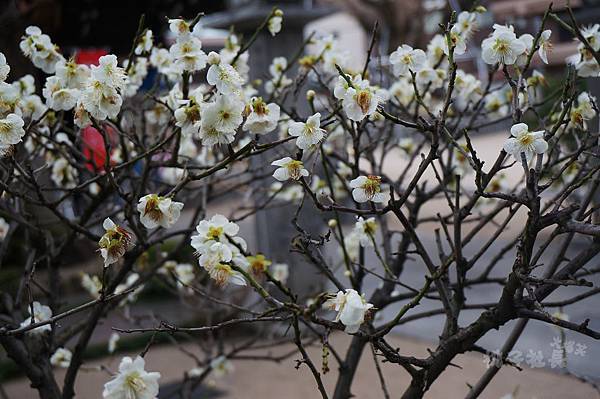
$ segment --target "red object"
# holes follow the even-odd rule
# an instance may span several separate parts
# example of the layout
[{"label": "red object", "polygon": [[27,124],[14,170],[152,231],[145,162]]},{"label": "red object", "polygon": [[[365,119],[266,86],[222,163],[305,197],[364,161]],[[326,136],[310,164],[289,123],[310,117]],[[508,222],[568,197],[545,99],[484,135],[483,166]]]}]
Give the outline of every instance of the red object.
[{"label": "red object", "polygon": [[[103,135],[95,128],[90,125],[82,130],[83,152],[84,156],[88,161],[85,166],[89,170],[92,172],[104,171],[106,162],[106,148]],[[113,142],[115,137],[115,132],[110,126],[104,125],[103,127],[110,141]]]},{"label": "red object", "polygon": [[89,49],[80,49],[76,50],[75,55],[75,61],[77,64],[94,65],[98,65],[99,61],[99,58],[103,56],[108,54],[107,50],[100,48],[101,49],[95,48]]}]

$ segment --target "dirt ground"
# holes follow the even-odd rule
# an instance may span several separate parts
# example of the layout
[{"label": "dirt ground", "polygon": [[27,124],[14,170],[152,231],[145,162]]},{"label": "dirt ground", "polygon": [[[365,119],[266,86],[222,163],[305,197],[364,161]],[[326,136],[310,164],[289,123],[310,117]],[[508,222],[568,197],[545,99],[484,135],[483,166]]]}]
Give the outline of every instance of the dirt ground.
[{"label": "dirt ground", "polygon": [[[303,365],[296,371],[295,366],[298,356],[294,355],[278,363],[253,360],[234,360],[234,371],[223,378],[208,381],[217,391],[222,391],[222,398],[239,399],[277,398],[296,399],[320,398],[308,367]],[[481,397],[487,399],[499,398],[516,390],[518,399],[555,399],[575,398],[598,399],[600,395],[590,386],[574,378],[540,369],[532,369],[525,366],[522,372],[508,366],[502,369]],[[462,398],[468,391],[468,384],[473,384],[486,369],[481,355],[465,355],[456,359],[456,367],[448,369],[429,391],[426,397],[435,399]],[[148,370],[161,372],[161,384],[165,385],[175,381],[195,365],[190,357],[174,347],[158,346],[151,349],[146,356]],[[86,371],[82,371],[76,386],[77,398],[101,398],[102,385],[110,378],[106,371],[93,370],[101,364],[115,371],[121,355],[112,357],[86,364]],[[363,357],[363,363],[356,376],[352,391],[357,399],[377,399],[384,398],[370,350],[366,348]],[[408,374],[397,365],[381,363],[390,397],[398,397],[409,384]],[[27,399],[37,397],[36,392],[29,387],[27,381],[21,379],[3,385],[9,398]],[[394,336],[389,341],[392,346],[399,347],[402,353],[425,354],[428,346],[425,342]],[[331,371],[323,377],[327,389],[331,392],[336,379],[335,361],[331,356],[330,363]],[[331,337],[331,344],[338,349],[343,349],[349,344],[349,335],[339,333]],[[320,366],[321,348],[313,347],[308,352],[316,364]],[[271,351],[271,355],[281,355],[294,349],[293,345],[284,345]],[[57,369],[56,374],[58,381],[62,381],[65,370]],[[197,349],[191,344],[185,344],[184,349],[197,353]]]}]

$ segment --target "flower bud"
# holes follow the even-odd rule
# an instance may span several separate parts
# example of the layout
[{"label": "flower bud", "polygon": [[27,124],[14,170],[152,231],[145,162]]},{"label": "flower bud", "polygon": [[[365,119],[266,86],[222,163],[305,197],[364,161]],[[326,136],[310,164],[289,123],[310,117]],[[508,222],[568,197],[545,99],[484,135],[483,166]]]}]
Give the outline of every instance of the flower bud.
[{"label": "flower bud", "polygon": [[283,11],[280,9],[276,9],[273,14],[274,16],[281,17],[283,16]]},{"label": "flower bud", "polygon": [[220,55],[217,53],[213,51],[212,51],[208,54],[208,58],[207,60],[208,64],[213,65],[219,64],[220,62]]},{"label": "flower bud", "polygon": [[336,227],[338,223],[336,219],[330,219],[328,222],[328,226],[331,228],[335,228]]},{"label": "flower bud", "polygon": [[316,94],[314,90],[308,90],[306,93],[306,97],[308,101],[313,101]]}]

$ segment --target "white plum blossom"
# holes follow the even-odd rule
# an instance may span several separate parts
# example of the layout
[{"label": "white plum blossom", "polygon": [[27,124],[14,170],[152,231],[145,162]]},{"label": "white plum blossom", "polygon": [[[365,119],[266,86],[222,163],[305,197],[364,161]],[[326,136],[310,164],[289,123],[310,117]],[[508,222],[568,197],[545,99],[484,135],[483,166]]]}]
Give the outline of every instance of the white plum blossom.
[{"label": "white plum blossom", "polygon": [[244,109],[244,105],[242,101],[232,96],[218,95],[214,102],[205,104],[201,112],[201,122],[200,137],[204,145],[209,146],[213,146],[216,144],[227,144],[233,142],[236,131],[243,120],[242,114]]},{"label": "white plum blossom", "polygon": [[[578,53],[573,56],[568,58],[567,61],[575,66],[578,76],[583,77],[600,77],[600,65],[596,60],[592,52],[581,42],[578,45]],[[594,24],[594,25],[582,28],[581,33],[585,38],[594,51],[600,51],[600,24]]]},{"label": "white plum blossom", "polygon": [[271,165],[280,167],[272,174],[274,178],[280,181],[286,181],[290,179],[294,180],[298,180],[302,177],[307,177],[310,173],[302,166],[304,166],[302,161],[293,159],[290,157],[286,157],[272,162]]},{"label": "white plum blossom", "polygon": [[[349,119],[356,121],[361,121],[367,116],[372,115],[377,109],[378,105],[383,102],[383,97],[381,91],[369,85],[369,81],[365,79],[362,79],[360,75],[356,75],[352,81],[352,87],[348,87],[343,94],[342,104],[345,112]],[[339,89],[337,94],[341,94]]]},{"label": "white plum blossom", "polygon": [[424,68],[427,64],[427,58],[425,52],[420,49],[413,49],[411,46],[404,44],[390,54],[389,61],[393,68],[394,75],[398,77],[408,75],[409,71],[416,72]]},{"label": "white plum blossom", "polygon": [[246,281],[241,273],[233,269],[229,263],[233,260],[233,252],[229,245],[219,242],[212,242],[212,244],[204,249],[204,253],[200,256],[199,261],[200,265],[208,272],[210,277],[214,280],[217,285],[222,287],[230,283],[236,285],[246,286]]},{"label": "white plum blossom", "polygon": [[428,85],[431,90],[434,90],[442,87],[446,74],[445,69],[437,69],[435,70],[429,67],[421,69],[418,73],[417,71],[415,79],[419,89],[425,89]]},{"label": "white plum blossom", "polygon": [[102,282],[99,277],[95,275],[91,276],[86,273],[82,273],[81,278],[81,284],[84,289],[94,298],[98,298],[103,287]]},{"label": "white plum blossom", "polygon": [[270,66],[269,67],[269,72],[273,78],[277,78],[281,76],[286,69],[287,69],[288,65],[287,59],[284,57],[275,57],[272,61]]},{"label": "white plum blossom", "polygon": [[190,24],[186,21],[182,19],[169,19],[168,22],[170,31],[176,35],[176,39],[183,39],[187,38],[190,34]]},{"label": "white plum blossom", "polygon": [[200,221],[196,228],[197,235],[192,236],[191,241],[192,245],[197,251],[201,251],[204,245],[208,241],[217,241],[221,242],[226,240],[226,236],[235,237],[239,231],[239,226],[235,223],[229,221],[224,215],[216,214],[209,220],[204,220]]},{"label": "white plum blossom", "polygon": [[303,150],[307,150],[321,142],[325,136],[325,132],[324,129],[320,128],[320,122],[321,114],[317,113],[308,118],[306,122],[292,122],[289,126],[289,135],[297,137],[296,146]]},{"label": "white plum blossom", "polygon": [[[35,80],[33,76],[29,74],[23,76],[16,81],[12,82],[10,85],[17,89],[19,93],[23,96],[34,94],[36,90],[36,85]],[[60,61],[59,64],[60,66]]]},{"label": "white plum blossom", "polygon": [[19,108],[21,112],[21,117],[24,119],[35,120],[39,120],[44,114],[48,109],[41,99],[38,95],[29,95],[22,98],[19,104]]},{"label": "white plum blossom", "polygon": [[265,83],[265,90],[268,94],[272,94],[281,90],[291,85],[294,82],[289,78],[284,73],[288,67],[288,63],[286,57],[274,57],[269,68],[269,72],[272,78]]},{"label": "white plum blossom", "polygon": [[63,87],[64,80],[59,78],[56,76],[51,76],[47,78],[43,91],[43,93],[47,106],[52,109],[58,111],[62,110],[67,111],[74,108],[77,102],[80,93],[78,89]]},{"label": "white plum blossom", "polygon": [[273,279],[285,284],[289,276],[289,267],[287,264],[283,263],[274,263],[270,268],[270,272]]},{"label": "white plum blossom", "polygon": [[570,114],[570,124],[583,128],[587,127],[587,121],[591,120],[596,116],[596,112],[594,108],[596,103],[596,99],[587,92],[583,92],[578,95],[577,100],[577,105],[572,108]]},{"label": "white plum blossom", "polygon": [[[37,323],[46,321],[51,319],[52,315],[51,309],[47,306],[42,304],[35,300],[30,306],[27,306],[27,308],[29,315],[20,325],[20,327],[26,327],[32,324],[32,318],[34,324]],[[27,332],[34,333],[40,333],[52,330],[51,322],[32,329]]]},{"label": "white plum blossom", "polygon": [[434,66],[442,63],[445,59],[445,54],[447,51],[447,42],[445,36],[439,34],[435,34],[432,38],[428,44],[426,54],[429,65]]},{"label": "white plum blossom", "polygon": [[118,66],[117,57],[112,54],[108,54],[99,58],[99,64],[96,66],[92,64],[90,73],[92,79],[101,83],[119,90],[124,87],[127,78],[124,69]]},{"label": "white plum blossom", "polygon": [[545,64],[548,64],[548,60],[547,56],[548,52],[550,52],[552,48],[552,43],[550,42],[551,30],[545,30],[541,33],[540,37],[538,45],[539,45],[538,53],[540,57]]},{"label": "white plum blossom", "polygon": [[524,154],[527,161],[531,160],[534,154],[542,154],[548,149],[548,144],[544,139],[544,131],[529,131],[529,127],[524,123],[519,123],[511,126],[511,137],[504,142],[503,150],[515,157],[519,162],[521,159],[521,154]]},{"label": "white plum blossom", "polygon": [[125,86],[122,91],[122,95],[126,97],[130,97],[134,96],[142,85],[147,75],[148,71],[148,62],[147,58],[141,57],[137,57],[134,62],[132,67],[129,69],[129,60],[125,60],[123,64],[124,69],[128,70],[127,79],[126,77]]},{"label": "white plum blossom", "polygon": [[51,74],[55,72],[56,64],[63,59],[62,55],[57,51],[57,46],[53,44],[49,36],[45,34],[44,35],[38,26],[28,26],[25,31],[25,36],[22,37],[20,44],[20,49],[26,57],[30,58],[33,64],[47,74]]},{"label": "white plum blossom", "polygon": [[368,302],[356,291],[352,289],[347,289],[344,291],[339,291],[334,299],[330,299],[324,303],[324,307],[334,310],[338,312],[335,321],[341,322],[345,327],[345,332],[349,334],[353,334],[357,332],[364,321],[366,313],[374,306]]},{"label": "white plum blossom", "polygon": [[246,282],[242,274],[233,268],[232,264],[245,269],[248,267],[248,263],[239,249],[246,250],[246,242],[240,237],[235,237],[239,231],[239,226],[232,222],[222,215],[216,214],[209,220],[201,220],[196,229],[198,234],[191,237],[191,244],[199,258],[199,263],[208,273],[211,278],[220,286],[224,286],[230,283],[236,285],[246,285]]},{"label": "white plum blossom", "polygon": [[136,55],[141,55],[145,53],[149,53],[153,46],[153,33],[151,29],[147,29],[140,37],[138,41],[134,51]]},{"label": "white plum blossom", "polygon": [[158,70],[158,72],[168,77],[172,81],[178,78],[180,72],[174,66],[173,59],[171,54],[168,49],[162,48],[153,47],[149,58],[150,64]]},{"label": "white plum blossom", "polygon": [[495,116],[502,117],[508,115],[509,111],[510,111],[509,104],[505,95],[501,90],[496,90],[489,93],[485,98],[484,102],[484,106],[485,110],[489,112],[491,116]]},{"label": "white plum blossom", "polygon": [[280,116],[280,109],[279,105],[272,103],[266,104],[261,97],[256,97],[252,99],[250,104],[247,108],[250,112],[247,117],[246,121],[243,126],[243,129],[253,134],[265,134],[274,130],[277,126]]},{"label": "white plum blossom", "polygon": [[182,35],[178,37],[176,42],[171,46],[169,51],[173,60],[173,64],[182,71],[193,72],[201,70],[205,68],[207,61],[207,55],[202,49],[202,43],[198,38],[190,34]]},{"label": "white plum blossom", "polygon": [[62,60],[57,63],[55,76],[61,80],[61,84],[68,88],[83,89],[91,75],[91,69],[86,65],[78,64],[72,59],[68,60]]},{"label": "white plum blossom", "polygon": [[[466,40],[467,34],[461,31],[458,25],[454,25],[450,31],[449,35],[452,47],[454,48],[454,54],[459,55],[463,55],[466,51]],[[444,52],[446,55],[449,54],[449,49],[446,41],[444,48]]]},{"label": "white plum blossom", "polygon": [[70,350],[63,348],[57,348],[50,358],[50,363],[54,366],[62,368],[68,368],[70,364],[72,356],[72,352]]},{"label": "white plum blossom", "polygon": [[87,88],[83,91],[83,95],[81,99],[81,103],[85,111],[98,120],[104,120],[108,118],[113,118],[117,116],[120,110],[123,101],[121,96],[116,88],[98,79],[92,78]]},{"label": "white plum blossom", "polygon": [[[209,56],[209,61],[212,61],[207,73],[207,82],[211,85],[216,86],[218,92],[225,95],[229,95],[232,94],[237,95],[241,92],[244,81],[236,69],[231,65],[219,60],[219,56],[215,53],[211,53]],[[210,60],[214,54],[216,60]]]},{"label": "white plum blossom", "polygon": [[180,202],[174,202],[171,198],[158,196],[157,194],[148,194],[138,200],[137,210],[140,214],[140,222],[148,229],[153,229],[157,227],[170,228],[176,223],[179,218],[182,207],[183,208],[184,204]]},{"label": "white plum blossom", "polygon": [[191,283],[195,279],[194,267],[192,264],[186,263],[181,263],[176,265],[174,269],[174,273],[177,279],[178,288],[183,288]]},{"label": "white plum blossom", "polygon": [[180,127],[181,131],[184,136],[192,137],[199,132],[201,125],[200,119],[201,113],[201,105],[194,100],[189,100],[188,102],[175,110],[174,114],[176,122],[175,121],[176,126]]},{"label": "white plum blossom", "polygon": [[130,233],[113,222],[110,218],[106,218],[103,223],[103,227],[106,231],[99,241],[99,247],[101,255],[104,260],[104,266],[106,267],[118,261],[125,253],[130,243],[131,239]]},{"label": "white plum blossom", "polygon": [[458,32],[467,40],[477,31],[479,23],[478,20],[478,14],[473,12],[463,11],[458,14],[457,20],[454,26],[456,27]]},{"label": "white plum blossom", "polygon": [[485,63],[493,65],[499,63],[506,65],[512,65],[516,62],[518,57],[524,53],[527,49],[527,45],[521,40],[517,38],[513,30],[504,26],[494,25],[494,33],[489,37],[483,40],[481,45],[482,49],[482,57]]},{"label": "white plum blossom", "polygon": [[17,144],[22,141],[22,138],[25,134],[25,130],[23,129],[24,123],[23,119],[18,115],[13,113],[9,113],[4,119],[0,119],[0,146],[4,147],[7,146]]},{"label": "white plum blossom", "polygon": [[126,296],[119,304],[122,306],[128,303],[132,303],[136,301],[140,292],[143,290],[143,284],[137,284],[140,277],[138,273],[130,273],[127,277],[124,283],[118,284],[114,291],[115,295],[123,294],[124,292],[133,288],[133,290],[129,291]]},{"label": "white plum blossom", "polygon": [[350,181],[349,186],[353,189],[352,194],[355,201],[359,203],[370,201],[377,203],[383,203],[386,198],[385,194],[381,191],[381,177],[372,175],[367,176],[360,176]]},{"label": "white plum blossom", "polygon": [[374,245],[373,240],[374,242],[377,226],[375,218],[373,217],[366,219],[359,217],[356,222],[353,231],[358,236],[359,242],[362,247],[371,247]]},{"label": "white plum blossom", "polygon": [[104,385],[104,389],[102,395],[103,399],[154,399],[158,396],[159,388],[158,380],[161,376],[159,372],[147,372],[145,369],[145,362],[144,358],[137,356],[134,360],[129,357],[123,357],[119,365],[119,370],[117,375],[111,380]]},{"label": "white plum blossom", "polygon": [[271,35],[274,36],[281,31],[283,18],[283,13],[280,9],[276,9],[271,17],[268,21],[268,29]]},{"label": "white plum blossom", "polygon": [[0,53],[0,82],[4,82],[6,79],[10,71],[10,67],[7,63],[7,61],[5,56],[1,51]]},{"label": "white plum blossom", "polygon": [[16,85],[3,82],[0,82],[0,116],[10,113],[14,113],[18,114],[20,110],[18,106],[21,94],[19,89]]}]

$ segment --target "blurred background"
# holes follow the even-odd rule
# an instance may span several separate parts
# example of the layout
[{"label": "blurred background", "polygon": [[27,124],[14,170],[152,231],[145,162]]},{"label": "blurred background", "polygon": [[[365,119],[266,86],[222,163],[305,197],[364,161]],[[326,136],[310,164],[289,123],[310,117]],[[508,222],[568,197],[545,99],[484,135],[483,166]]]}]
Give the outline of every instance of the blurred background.
[{"label": "blurred background", "polygon": [[[205,52],[222,47],[232,25],[243,36],[250,35],[274,5],[284,11],[283,31],[272,41],[266,32],[250,50],[250,79],[264,78],[273,57],[293,55],[309,33],[315,32],[319,35],[334,34],[351,54],[357,69],[363,64],[374,23],[378,21],[380,38],[374,51],[373,63],[386,63],[388,54],[404,42],[423,49],[452,11],[470,10],[475,2],[464,0],[288,0],[284,1],[234,0],[0,0],[0,51],[4,53],[11,67],[10,81],[28,74],[36,76],[39,83],[45,77],[21,54],[18,43],[27,25],[37,25],[57,43],[65,56],[73,56],[81,63],[95,63],[100,55],[113,53],[123,58],[128,56],[141,14],[145,14],[145,25],[153,31],[156,42],[168,46],[172,40],[165,19],[179,17],[193,19],[200,11],[206,15],[201,19],[203,48]],[[488,69],[481,59],[478,44],[489,32],[493,23],[511,23],[520,32],[536,32],[550,0],[497,0],[476,2],[488,8],[480,21],[479,31],[465,54],[458,58],[459,67],[483,80],[487,79]],[[534,65],[544,72],[551,86],[556,87],[564,76],[565,58],[577,52],[576,45],[568,34],[550,21],[553,46],[548,65]],[[584,356],[570,356],[569,372],[592,384],[600,382],[600,351],[596,342],[567,333],[574,344],[584,345],[587,349]],[[399,345],[416,345],[420,351],[436,339],[441,319],[436,317],[409,324],[396,332],[400,338]],[[525,355],[529,350],[540,351],[548,358],[552,351],[551,345],[558,332],[540,323],[531,322],[517,347]],[[289,238],[283,234],[276,238],[268,232],[289,229],[288,221],[282,221],[287,227],[274,228],[275,219],[265,227],[267,216],[258,216],[241,227],[247,232],[256,232],[257,237],[266,237],[266,246],[286,259],[289,242],[276,241]],[[97,259],[87,260],[93,248],[74,245],[66,275],[71,275],[75,283],[65,291],[75,298],[86,298],[78,280],[80,270],[97,270]],[[145,291],[133,313],[145,314],[150,306],[154,314],[171,314],[175,298],[170,302],[163,295],[158,302],[151,288]],[[570,0],[579,23],[586,25],[600,22],[600,0]],[[27,248],[16,248],[7,259],[12,264],[0,270],[0,289],[8,289],[20,276],[19,263],[26,256]],[[591,328],[598,328],[600,298],[577,303],[571,315],[572,320],[592,319]],[[24,383],[18,381],[19,373],[4,356],[0,361],[0,381],[13,380],[9,385],[17,393]],[[89,358],[102,356],[111,323],[107,322],[97,330],[96,347],[90,349]],[[491,350],[500,348],[510,328],[485,336],[482,345]],[[497,300],[496,292],[483,288],[471,293],[473,302],[485,303]],[[496,134],[504,126],[491,126],[489,130],[489,139],[479,138],[481,145],[490,144],[492,157],[499,145]],[[196,309],[179,309],[170,322],[187,321],[196,317]],[[529,379],[538,385],[563,383],[529,374],[520,377],[523,385]],[[470,362],[473,383],[484,371],[483,362],[478,358]],[[122,350],[131,350],[144,345],[144,337],[122,342]],[[407,268],[405,279],[409,282],[421,280],[422,270]],[[587,89],[598,98],[600,89],[599,78],[586,81]],[[554,9],[560,14],[567,1],[554,0]],[[577,291],[567,289],[553,299],[557,300]],[[510,267],[510,258],[498,270],[499,276]],[[593,391],[582,391],[581,397],[595,397]],[[251,370],[247,370],[246,378],[250,384],[253,380]],[[478,314],[466,312],[465,321]],[[434,239],[431,233],[428,245],[434,248]],[[363,383],[368,385],[371,377],[367,374]],[[503,392],[501,383],[493,392]],[[393,315],[398,309],[391,307],[388,311]],[[506,392],[512,392],[512,385],[506,387]]]}]

